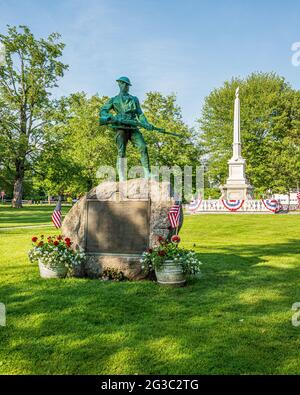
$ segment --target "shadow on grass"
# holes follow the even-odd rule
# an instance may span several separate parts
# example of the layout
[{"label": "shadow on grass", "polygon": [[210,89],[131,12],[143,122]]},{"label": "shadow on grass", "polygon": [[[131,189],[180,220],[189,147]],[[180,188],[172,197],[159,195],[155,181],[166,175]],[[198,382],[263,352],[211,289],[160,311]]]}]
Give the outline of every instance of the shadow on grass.
[{"label": "shadow on grass", "polygon": [[[36,206],[32,206],[24,207],[20,209],[14,209],[8,206],[0,207],[0,226],[11,226],[9,225],[21,226],[24,224],[28,224],[32,225],[37,224],[47,223],[51,222],[51,216],[55,206]],[[63,214],[66,214],[69,210],[71,206],[66,206],[62,208]]]},{"label": "shadow on grass", "polygon": [[290,373],[300,373],[300,365],[298,356],[299,332],[290,324],[292,303],[300,300],[299,280],[300,271],[298,267],[281,268],[261,265],[264,261],[261,257],[267,255],[286,255],[299,249],[297,240],[292,240],[288,243],[265,246],[238,246],[228,247],[228,253],[200,253],[203,264],[203,278],[184,288],[172,289],[160,287],[156,283],[143,282],[110,283],[97,280],[40,280],[36,268],[34,273],[28,268],[27,280],[15,285],[4,285],[0,287],[1,300],[8,306],[7,327],[0,332],[2,348],[6,360],[0,370],[9,369],[9,364],[16,365],[21,372],[39,374],[88,374],[109,373],[124,374],[145,373],[149,374],[252,373],[279,373],[287,367]]}]

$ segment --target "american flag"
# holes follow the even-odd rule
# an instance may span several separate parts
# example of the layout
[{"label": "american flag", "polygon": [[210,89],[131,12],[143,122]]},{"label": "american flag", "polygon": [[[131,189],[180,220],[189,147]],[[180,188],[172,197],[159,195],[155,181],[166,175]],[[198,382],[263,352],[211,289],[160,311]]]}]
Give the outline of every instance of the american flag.
[{"label": "american flag", "polygon": [[180,218],[181,206],[181,202],[177,201],[170,209],[168,215],[169,220],[172,228],[176,228],[179,226]]},{"label": "american flag", "polygon": [[298,191],[296,197],[297,195],[298,205],[299,207],[300,205],[300,191]]},{"label": "american flag", "polygon": [[52,214],[52,221],[54,225],[56,228],[60,228],[62,224],[62,220],[61,203],[61,199],[59,199],[55,208]]}]

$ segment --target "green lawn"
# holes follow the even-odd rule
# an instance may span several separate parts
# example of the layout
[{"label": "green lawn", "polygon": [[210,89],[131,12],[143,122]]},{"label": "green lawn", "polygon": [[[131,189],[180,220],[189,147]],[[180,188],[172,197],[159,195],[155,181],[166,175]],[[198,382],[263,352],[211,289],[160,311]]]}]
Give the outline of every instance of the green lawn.
[{"label": "green lawn", "polygon": [[[0,230],[0,301],[7,305],[7,327],[0,327],[0,373],[5,374],[180,374],[300,374],[299,348],[300,344],[300,327],[291,326],[291,305],[300,300],[300,215],[203,215],[186,217],[181,235],[184,246],[193,247],[200,253],[203,263],[203,278],[186,287],[177,289],[164,288],[148,281],[117,283],[83,279],[49,280],[40,279],[37,266],[29,263],[26,255],[32,234],[53,234],[53,228]],[[19,224],[39,223],[37,207],[31,211],[23,210],[12,214],[12,210],[4,210],[4,223]],[[41,212],[44,221],[48,219],[43,208]],[[24,212],[17,220],[15,215]]]},{"label": "green lawn", "polygon": [[[33,226],[40,225],[51,224],[51,216],[53,211],[55,207],[54,205],[37,205],[25,206],[21,209],[15,210],[5,205],[0,205],[0,228],[7,227]],[[70,209],[70,205],[62,208],[62,212],[65,213]]]}]

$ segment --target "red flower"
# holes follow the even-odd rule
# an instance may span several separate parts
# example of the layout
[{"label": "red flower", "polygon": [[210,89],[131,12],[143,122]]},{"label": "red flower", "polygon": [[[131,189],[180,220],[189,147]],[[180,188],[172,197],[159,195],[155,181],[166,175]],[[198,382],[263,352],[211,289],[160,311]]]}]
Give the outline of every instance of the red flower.
[{"label": "red flower", "polygon": [[60,240],[58,241],[62,240],[62,236],[60,234],[58,237],[57,235],[57,240]]},{"label": "red flower", "polygon": [[174,235],[171,237],[171,241],[175,243],[179,243],[181,239],[180,238],[178,235]]},{"label": "red flower", "polygon": [[151,254],[153,251],[153,249],[152,248],[148,248],[147,251],[147,252]]},{"label": "red flower", "polygon": [[162,250],[158,252],[158,255],[161,256],[165,256],[166,254],[167,253],[163,250]]},{"label": "red flower", "polygon": [[36,243],[35,242],[39,239],[38,238],[34,236],[33,238],[32,236],[32,242]]},{"label": "red flower", "polygon": [[71,244],[71,242],[70,238],[65,238],[66,245],[67,244]]},{"label": "red flower", "polygon": [[43,246],[44,244],[43,240],[42,242],[41,240],[38,244],[39,247]]},{"label": "red flower", "polygon": [[59,241],[56,240],[52,243],[56,246],[59,245]]},{"label": "red flower", "polygon": [[161,244],[166,240],[161,236],[158,237],[158,242]]}]

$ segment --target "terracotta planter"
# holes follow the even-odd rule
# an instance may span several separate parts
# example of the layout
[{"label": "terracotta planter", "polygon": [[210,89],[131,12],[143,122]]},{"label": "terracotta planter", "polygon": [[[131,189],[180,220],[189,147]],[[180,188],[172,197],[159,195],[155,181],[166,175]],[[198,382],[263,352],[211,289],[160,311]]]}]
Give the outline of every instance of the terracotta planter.
[{"label": "terracotta planter", "polygon": [[160,285],[175,286],[183,286],[186,282],[186,280],[181,265],[171,260],[166,260],[161,268],[155,270],[157,281]]},{"label": "terracotta planter", "polygon": [[64,266],[61,265],[51,269],[44,265],[41,259],[39,259],[38,266],[39,264],[39,269],[41,278],[49,279],[50,278],[62,278],[66,277],[68,270],[68,268]]}]

